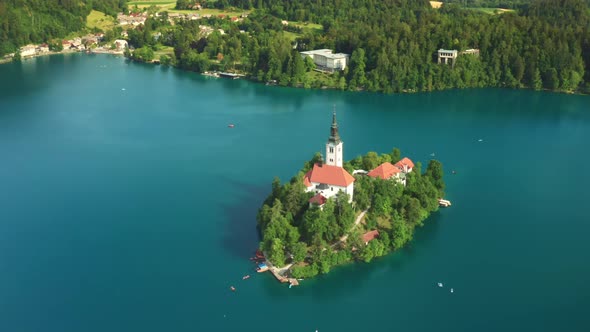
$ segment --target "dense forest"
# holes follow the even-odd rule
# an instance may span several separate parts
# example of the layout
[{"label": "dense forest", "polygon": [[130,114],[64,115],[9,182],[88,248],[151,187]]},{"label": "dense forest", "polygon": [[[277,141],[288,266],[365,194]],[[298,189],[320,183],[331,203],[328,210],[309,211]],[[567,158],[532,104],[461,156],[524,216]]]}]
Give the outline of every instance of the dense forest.
[{"label": "dense forest", "polygon": [[[310,207],[308,201],[314,194],[305,192],[302,176],[322,158],[318,152],[291,181],[283,185],[275,178],[272,185],[272,192],[265,201],[257,217],[262,236],[261,249],[268,255],[268,259],[277,266],[294,263],[291,273],[296,278],[307,277],[329,272],[332,267],[355,260],[368,262],[393,250],[401,248],[411,240],[415,228],[422,225],[431,212],[438,209],[437,199],[442,196],[444,191],[443,172],[441,163],[435,160],[430,161],[426,171],[422,175],[420,162],[408,176],[406,187],[396,181],[369,177],[364,175],[356,176],[353,204],[348,203],[349,197],[341,192],[333,199],[329,199],[321,209],[316,205]],[[346,169],[372,169],[384,162],[396,162],[400,160],[400,149],[395,149],[389,154],[380,154],[370,152],[345,164]],[[378,229],[379,236],[367,244],[362,241],[362,233]],[[368,210],[363,223],[353,227],[355,219],[362,210]],[[344,235],[348,235],[346,241],[339,241]]]},{"label": "dense forest", "polygon": [[19,47],[31,43],[38,43],[47,42],[55,38],[61,38],[70,33],[82,30],[86,24],[86,18],[92,9],[98,10],[114,16],[124,8],[126,0],[87,0],[83,1],[71,0],[0,0],[0,56],[14,51]]},{"label": "dense forest", "polygon": [[[475,10],[468,10],[457,4],[445,4],[441,9],[433,9],[427,1],[391,0],[372,0],[360,1],[344,0],[304,1],[270,0],[228,0],[226,4],[250,10],[254,4],[257,9],[242,21],[233,23],[227,18],[213,18],[196,21],[185,21],[173,26],[156,28],[164,32],[166,37],[159,42],[174,47],[174,58],[165,60],[186,69],[202,72],[211,69],[238,71],[249,74],[253,79],[265,82],[274,81],[281,85],[305,87],[327,87],[352,90],[382,91],[387,93],[441,90],[451,88],[486,87],[508,87],[590,92],[590,71],[586,70],[590,64],[590,13],[587,0],[532,0],[515,11],[495,15]],[[329,75],[315,72],[313,63],[301,58],[299,51],[327,48],[340,52],[351,54],[349,66],[342,72]],[[436,53],[439,48],[462,50],[474,48],[481,50],[479,55],[460,55],[454,66],[437,65]],[[199,25],[223,29],[225,33],[204,34]],[[317,28],[306,27],[306,23],[282,24],[281,20],[316,23]],[[130,44],[135,47],[154,43],[149,38]]]}]

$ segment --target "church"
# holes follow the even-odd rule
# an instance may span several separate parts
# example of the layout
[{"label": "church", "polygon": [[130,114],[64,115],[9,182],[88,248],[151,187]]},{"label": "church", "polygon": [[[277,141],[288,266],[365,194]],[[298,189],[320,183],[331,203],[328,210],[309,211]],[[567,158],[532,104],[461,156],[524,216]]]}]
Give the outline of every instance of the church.
[{"label": "church", "polygon": [[341,191],[349,195],[349,202],[352,202],[353,196],[355,178],[343,168],[343,143],[339,136],[338,125],[336,119],[336,113],[334,110],[329,138],[326,144],[325,161],[321,160],[313,166],[312,170],[306,173],[303,180],[308,192],[314,192],[316,195],[309,200],[310,205],[315,204],[321,206],[330,198],[336,196],[337,193]]}]

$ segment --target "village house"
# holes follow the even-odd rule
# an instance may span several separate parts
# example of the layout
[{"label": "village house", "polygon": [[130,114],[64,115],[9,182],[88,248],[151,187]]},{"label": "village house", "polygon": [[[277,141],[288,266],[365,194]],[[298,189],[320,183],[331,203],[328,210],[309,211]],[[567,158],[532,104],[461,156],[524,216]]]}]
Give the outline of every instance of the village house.
[{"label": "village house", "polygon": [[480,51],[478,50],[480,49],[466,49],[468,50],[461,51],[460,54],[463,55],[472,55],[479,56]]},{"label": "village house", "polygon": [[37,52],[40,53],[48,53],[49,51],[49,45],[45,43],[41,44],[37,47]]},{"label": "village house", "polygon": [[374,230],[367,232],[362,235],[362,241],[366,244],[364,245],[368,245],[368,243],[378,237],[379,237],[379,233],[378,230]]},{"label": "village house", "polygon": [[62,42],[62,46],[63,50],[69,50],[71,48],[72,44],[73,43],[69,40],[63,40]]},{"label": "village house", "polygon": [[405,186],[406,184],[406,175],[413,171],[414,164],[409,158],[405,157],[393,165],[389,162],[385,162],[369,172],[367,175],[374,178],[379,178],[385,180],[391,179],[397,181]]},{"label": "village house", "polygon": [[32,56],[36,54],[36,46],[31,44],[29,45],[27,45],[20,48],[20,55],[23,57]]},{"label": "village house", "polygon": [[122,40],[118,39],[120,40],[115,40],[114,44],[117,51],[123,51],[128,47],[128,43],[126,40]]},{"label": "village house", "polygon": [[343,70],[346,68],[350,55],[342,53],[332,53],[332,50],[328,49],[320,49],[316,50],[300,52],[301,56],[305,58],[306,56],[312,58],[318,69],[332,72],[336,70]]},{"label": "village house", "polygon": [[340,192],[347,194],[349,198],[349,202],[352,202],[354,189],[354,184],[355,178],[351,175],[342,167],[343,159],[343,143],[339,136],[338,127],[336,120],[336,114],[334,111],[331,129],[331,134],[326,145],[326,163],[321,160],[313,166],[312,170],[306,173],[303,180],[307,192],[313,192],[317,194],[308,201],[311,204],[323,205],[327,199],[335,196]]}]

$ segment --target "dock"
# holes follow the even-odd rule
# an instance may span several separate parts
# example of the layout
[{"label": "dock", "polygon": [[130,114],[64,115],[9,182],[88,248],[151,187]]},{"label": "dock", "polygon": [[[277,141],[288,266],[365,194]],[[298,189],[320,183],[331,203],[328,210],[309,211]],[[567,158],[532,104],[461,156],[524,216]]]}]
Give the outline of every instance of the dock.
[{"label": "dock", "polygon": [[448,200],[447,200],[440,198],[438,201],[439,205],[442,207],[448,207],[452,205],[450,201]]},{"label": "dock", "polygon": [[285,274],[293,264],[289,264],[286,266],[282,268],[278,268],[273,265],[269,262],[265,260],[265,264],[269,267],[268,269],[279,282],[284,283],[289,283],[291,287],[292,286],[298,286],[299,284],[298,280],[294,278],[290,278],[285,276]]},{"label": "dock", "polygon": [[244,76],[244,75],[237,74],[233,73],[225,72],[220,72],[218,73],[219,77],[221,77],[233,79],[238,79]]}]

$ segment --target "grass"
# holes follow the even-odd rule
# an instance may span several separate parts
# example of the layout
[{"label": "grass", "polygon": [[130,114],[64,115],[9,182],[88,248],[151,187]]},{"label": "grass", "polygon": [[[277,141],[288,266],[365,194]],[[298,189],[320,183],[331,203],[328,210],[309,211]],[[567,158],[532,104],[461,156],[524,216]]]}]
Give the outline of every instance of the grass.
[{"label": "grass", "polygon": [[294,40],[302,35],[293,32],[287,31],[283,31],[284,35],[291,41],[296,41]]},{"label": "grass", "polygon": [[304,33],[305,32],[322,32],[324,27],[320,24],[313,23],[307,22],[297,22],[291,21],[290,20],[289,25],[295,26],[302,29]]},{"label": "grass", "polygon": [[466,9],[478,11],[486,13],[491,15],[500,14],[508,12],[514,12],[514,10],[512,9],[496,8],[492,8],[478,7],[476,8],[466,8]]},{"label": "grass", "polygon": [[174,48],[169,46],[160,46],[159,45],[158,50],[154,51],[154,58],[158,60],[161,55],[170,55],[174,53]]},{"label": "grass", "polygon": [[103,31],[106,31],[113,28],[116,24],[115,20],[113,17],[106,15],[100,11],[92,10],[90,14],[88,15],[87,20],[86,26],[90,29],[97,28]]}]

